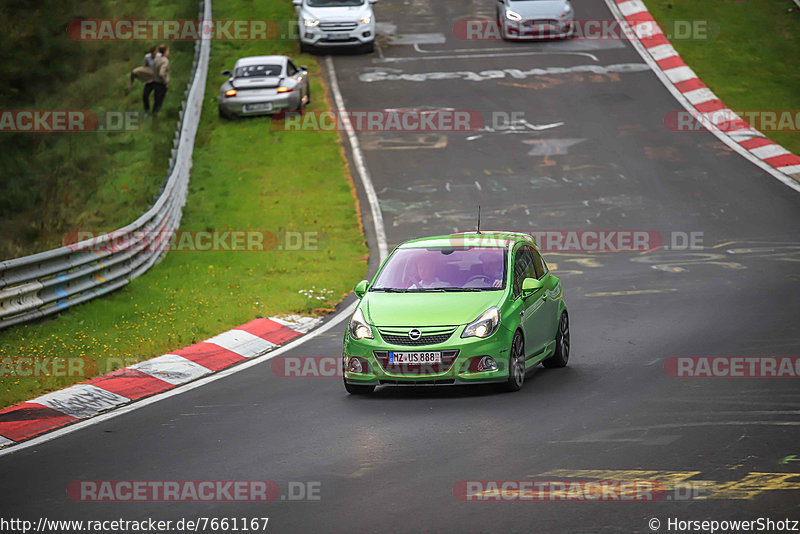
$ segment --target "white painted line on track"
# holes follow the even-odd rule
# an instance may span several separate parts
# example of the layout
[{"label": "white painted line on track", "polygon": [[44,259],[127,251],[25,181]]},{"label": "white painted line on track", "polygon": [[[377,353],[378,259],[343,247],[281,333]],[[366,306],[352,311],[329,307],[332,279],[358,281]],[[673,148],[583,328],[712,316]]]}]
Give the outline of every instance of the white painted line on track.
[{"label": "white painted line on track", "polygon": [[781,146],[776,144],[772,144],[750,149],[750,150],[755,156],[761,159],[766,159],[791,153],[788,150]]},{"label": "white painted line on track", "polygon": [[43,395],[27,402],[41,404],[67,415],[80,419],[92,416],[130,401],[130,399],[89,384],[77,384],[67,388]]},{"label": "white painted line on track", "polygon": [[787,174],[796,174],[800,173],[800,165],[793,165],[789,166],[786,166],[780,167],[781,171]]},{"label": "white painted line on track", "polygon": [[181,356],[172,354],[168,354],[132,365],[131,368],[173,385],[179,385],[209,374],[213,371]]},{"label": "white painted line on track", "polygon": [[270,317],[270,320],[288,327],[291,329],[304,334],[308,332],[317,326],[323,321],[319,318],[296,315],[289,315],[291,316],[277,317]]},{"label": "white painted line on track", "polygon": [[696,90],[690,91],[683,93],[683,95],[689,103],[696,106],[697,105],[717,99],[717,97],[710,89],[706,88],[702,88]]},{"label": "white painted line on track", "polygon": [[330,83],[336,105],[343,118],[343,124],[351,146],[353,160],[365,191],[369,204],[375,230],[379,254],[379,261],[381,264],[388,254],[388,248],[384,224],[377,195],[369,172],[366,166],[365,161],[359,142],[349,118],[339,86],[335,68],[331,56],[326,56],[325,60],[330,79]]},{"label": "white painted line on track", "polygon": [[664,59],[678,55],[676,49],[670,44],[664,44],[648,49],[650,54],[656,61],[660,61]]},{"label": "white painted line on track", "polygon": [[697,78],[697,76],[693,70],[687,66],[683,66],[670,69],[663,71],[665,75],[674,83],[678,83],[692,79]]},{"label": "white painted line on track", "polygon": [[233,329],[222,333],[207,340],[204,342],[214,344],[239,355],[245,358],[251,358],[274,348],[275,344],[250,333],[242,330]]},{"label": "white painted line on track", "polygon": [[387,57],[375,62],[392,63],[396,63],[426,60],[470,59],[475,58],[514,57],[512,56],[526,56],[545,55],[549,56],[556,55],[571,55],[587,57],[598,63],[600,58],[587,52],[558,52],[554,51],[542,52],[530,51],[528,52],[502,53],[485,53],[448,55],[409,57]]},{"label": "white painted line on track", "polygon": [[[716,127],[709,127],[708,130],[722,142],[743,157],[789,187],[800,193],[800,184],[791,178],[756,157],[734,140]],[[696,113],[696,109],[664,74],[662,70],[641,42],[637,39],[632,39],[626,35],[626,38],[662,83],[673,96],[687,111]],[[606,5],[614,17],[621,23],[627,23],[614,0],[605,0]]]}]

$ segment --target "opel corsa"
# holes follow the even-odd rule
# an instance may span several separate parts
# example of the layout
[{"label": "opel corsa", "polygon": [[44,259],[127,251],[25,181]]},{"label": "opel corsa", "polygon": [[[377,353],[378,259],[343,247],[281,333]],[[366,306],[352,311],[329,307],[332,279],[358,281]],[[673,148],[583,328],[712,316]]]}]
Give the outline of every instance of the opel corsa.
[{"label": "opel corsa", "polygon": [[350,394],[369,394],[379,385],[441,385],[495,383],[510,391],[518,391],[523,385],[526,373],[540,362],[546,367],[565,367],[568,362],[570,345],[569,320],[561,281],[550,272],[533,238],[527,234],[507,232],[475,232],[411,240],[396,248],[383,264],[372,281],[363,280],[354,289],[360,300],[345,332],[343,348],[344,386]]}]

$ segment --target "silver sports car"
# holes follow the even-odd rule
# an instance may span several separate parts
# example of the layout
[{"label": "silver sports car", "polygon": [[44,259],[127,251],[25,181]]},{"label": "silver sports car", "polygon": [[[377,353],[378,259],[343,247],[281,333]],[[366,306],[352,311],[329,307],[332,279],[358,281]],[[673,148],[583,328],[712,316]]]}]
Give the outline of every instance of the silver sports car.
[{"label": "silver sports car", "polygon": [[307,68],[303,66],[296,67],[289,57],[273,55],[241,58],[235,63],[233,72],[226,70],[221,73],[229,78],[221,87],[218,101],[220,117],[228,119],[239,117],[259,115],[267,115],[282,111],[303,111],[304,106],[310,102],[310,89]]},{"label": "silver sports car", "polygon": [[530,39],[569,38],[573,36],[574,30],[574,11],[569,0],[498,0],[497,5],[497,15],[503,39]]}]

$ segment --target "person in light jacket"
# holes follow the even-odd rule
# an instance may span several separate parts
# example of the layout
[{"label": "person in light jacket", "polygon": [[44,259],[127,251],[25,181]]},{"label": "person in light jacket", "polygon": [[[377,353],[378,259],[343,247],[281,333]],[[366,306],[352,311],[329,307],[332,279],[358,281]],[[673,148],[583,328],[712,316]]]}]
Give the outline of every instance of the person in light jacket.
[{"label": "person in light jacket", "polygon": [[157,114],[161,109],[168,87],[170,81],[169,62],[168,58],[169,54],[169,47],[163,43],[158,49],[160,54],[154,61],[154,77],[153,82],[154,98],[153,115]]}]

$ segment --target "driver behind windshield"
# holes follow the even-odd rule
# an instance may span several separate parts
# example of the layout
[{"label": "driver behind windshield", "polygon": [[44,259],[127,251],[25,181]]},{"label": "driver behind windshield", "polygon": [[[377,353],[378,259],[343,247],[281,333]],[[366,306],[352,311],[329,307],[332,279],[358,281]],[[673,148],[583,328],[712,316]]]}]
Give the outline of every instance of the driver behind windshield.
[{"label": "driver behind windshield", "polygon": [[483,278],[491,287],[498,288],[502,287],[503,283],[503,263],[501,255],[488,253],[485,253],[480,255]]},{"label": "driver behind windshield", "polygon": [[411,289],[421,289],[445,287],[450,287],[450,284],[441,280],[438,276],[436,262],[431,259],[428,255],[423,255],[419,260],[416,265],[418,276],[417,281],[408,288]]}]

